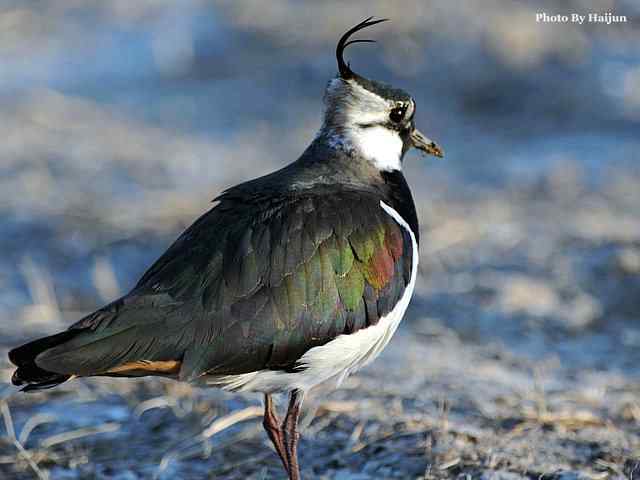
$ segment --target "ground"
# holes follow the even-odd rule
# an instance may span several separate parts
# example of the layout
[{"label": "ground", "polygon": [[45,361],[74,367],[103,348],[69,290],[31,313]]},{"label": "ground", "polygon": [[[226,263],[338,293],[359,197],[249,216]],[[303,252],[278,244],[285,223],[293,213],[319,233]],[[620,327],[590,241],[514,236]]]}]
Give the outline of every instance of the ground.
[{"label": "ground", "polygon": [[[485,189],[453,196],[447,187],[417,197],[422,220],[421,275],[416,294],[403,325],[381,357],[334,390],[326,386],[308,395],[301,447],[304,478],[346,479],[395,478],[571,479],[632,478],[640,473],[640,327],[637,316],[640,287],[640,219],[631,207],[638,201],[637,177],[613,177],[592,188],[580,183],[574,168],[565,167],[529,184],[520,184],[511,189]],[[282,478],[282,469],[260,426],[261,398],[256,395],[235,395],[157,379],[130,380],[102,379],[70,382],[47,392],[26,395],[6,385],[2,392],[2,411],[6,432],[0,439],[0,471],[8,478],[30,478],[48,473],[51,478],[194,478],[255,479]],[[26,330],[19,330],[2,340],[4,348],[16,343]],[[12,372],[5,361],[4,381]]]}]

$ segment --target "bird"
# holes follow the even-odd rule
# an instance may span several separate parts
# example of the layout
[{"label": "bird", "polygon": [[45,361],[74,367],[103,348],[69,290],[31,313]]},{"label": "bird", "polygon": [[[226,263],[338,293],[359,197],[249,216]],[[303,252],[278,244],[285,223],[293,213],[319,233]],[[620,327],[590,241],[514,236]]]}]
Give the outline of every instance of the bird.
[{"label": "bird", "polygon": [[[263,426],[290,480],[300,480],[298,422],[305,393],[324,381],[338,386],[347,376],[372,361],[389,342],[406,311],[416,283],[419,255],[419,224],[412,194],[402,170],[405,154],[412,148],[442,158],[442,148],[415,127],[416,102],[408,92],[357,74],[343,58],[347,46],[373,40],[351,39],[355,33],[387,20],[369,17],[343,33],[336,46],[338,74],[328,82],[324,96],[324,116],[319,132],[297,160],[274,172],[227,189],[214,199],[214,205],[179,236],[127,294],[77,321],[64,331],[32,341],[10,351],[9,359],[16,367],[11,382],[27,392],[50,388],[77,377],[105,376],[118,377],[160,376],[230,391],[260,392],[264,397]],[[287,412],[281,420],[274,405],[274,394],[288,394]]]}]

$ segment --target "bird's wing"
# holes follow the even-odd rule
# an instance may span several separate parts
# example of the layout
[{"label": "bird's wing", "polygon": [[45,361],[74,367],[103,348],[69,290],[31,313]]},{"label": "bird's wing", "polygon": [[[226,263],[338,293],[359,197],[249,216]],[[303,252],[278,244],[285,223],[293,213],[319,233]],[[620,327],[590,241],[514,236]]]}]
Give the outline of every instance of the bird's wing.
[{"label": "bird's wing", "polygon": [[347,334],[377,323],[378,319],[390,311],[403,294],[411,275],[412,247],[410,235],[380,206],[379,197],[361,192],[335,192],[330,195],[301,194],[266,203],[262,201],[243,203],[224,200],[190,227],[147,272],[129,295],[83,319],[70,328],[82,331],[66,343],[46,351],[36,359],[40,367],[55,372],[88,375],[104,372],[127,372],[125,365],[134,365],[136,370],[168,368],[182,379],[191,380],[205,373],[234,374],[266,369],[289,369],[310,348],[324,344],[342,334]]}]

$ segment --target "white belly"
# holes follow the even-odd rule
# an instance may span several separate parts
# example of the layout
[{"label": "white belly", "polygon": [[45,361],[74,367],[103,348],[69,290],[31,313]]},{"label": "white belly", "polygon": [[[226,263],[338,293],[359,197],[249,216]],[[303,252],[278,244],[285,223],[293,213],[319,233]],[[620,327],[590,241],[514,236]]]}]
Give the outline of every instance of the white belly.
[{"label": "white belly", "polygon": [[409,304],[415,285],[419,257],[416,238],[406,222],[393,208],[381,201],[379,205],[403,227],[408,231],[412,242],[412,263],[410,280],[402,296],[392,311],[379,319],[378,323],[351,334],[342,334],[324,345],[312,348],[303,355],[297,363],[302,369],[297,372],[287,372],[272,370],[262,370],[244,374],[209,377],[204,379],[205,383],[218,386],[226,390],[272,392],[282,392],[296,389],[307,390],[318,384],[330,379],[335,379],[338,386],[346,376],[370,362],[379,355],[395,332]]}]

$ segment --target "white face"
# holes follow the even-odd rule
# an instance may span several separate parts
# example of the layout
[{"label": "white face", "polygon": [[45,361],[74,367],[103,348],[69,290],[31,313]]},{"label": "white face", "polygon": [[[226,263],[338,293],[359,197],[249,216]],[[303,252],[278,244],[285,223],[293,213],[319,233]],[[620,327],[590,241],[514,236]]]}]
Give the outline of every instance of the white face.
[{"label": "white face", "polygon": [[363,156],[368,159],[380,170],[386,171],[401,170],[402,164],[401,159],[403,143],[398,132],[379,126],[374,127],[360,128],[355,128],[349,132],[351,137],[350,139]]},{"label": "white face", "polygon": [[[332,125],[341,127],[335,128],[331,139],[335,145],[339,145],[343,148],[354,148],[365,158],[372,162],[377,169],[385,171],[401,170],[402,165],[403,141],[400,135],[398,126],[407,126],[415,108],[413,101],[406,105],[406,111],[400,125],[390,125],[390,115],[393,109],[398,107],[398,103],[383,98],[353,82],[347,83],[340,79],[334,79],[330,84],[326,94],[327,110],[327,115],[331,115],[331,119],[325,118],[325,129],[332,130]],[[340,106],[332,109],[336,105]]]}]

